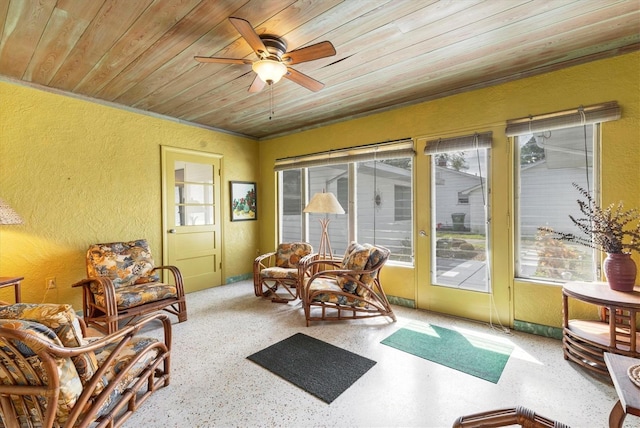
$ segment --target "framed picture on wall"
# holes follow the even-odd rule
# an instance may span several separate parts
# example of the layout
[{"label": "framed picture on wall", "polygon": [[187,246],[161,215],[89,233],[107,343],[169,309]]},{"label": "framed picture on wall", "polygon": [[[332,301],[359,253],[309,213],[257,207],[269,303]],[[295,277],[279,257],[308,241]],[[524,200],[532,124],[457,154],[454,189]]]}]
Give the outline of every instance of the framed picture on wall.
[{"label": "framed picture on wall", "polygon": [[231,221],[236,221],[257,220],[257,191],[255,182],[234,181],[230,181]]}]

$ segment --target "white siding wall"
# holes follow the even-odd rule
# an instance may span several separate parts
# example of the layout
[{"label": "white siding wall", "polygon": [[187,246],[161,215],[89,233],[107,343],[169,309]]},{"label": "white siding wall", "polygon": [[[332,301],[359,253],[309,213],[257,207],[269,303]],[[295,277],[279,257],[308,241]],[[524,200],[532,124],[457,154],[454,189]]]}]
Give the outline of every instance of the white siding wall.
[{"label": "white siding wall", "polygon": [[[582,185],[586,181],[584,168],[548,168],[547,162],[542,162],[536,165],[521,171],[521,194],[527,196],[520,201],[521,232],[522,237],[532,237],[536,235],[538,227],[542,226],[551,227],[559,231],[568,232],[574,232],[575,227],[567,215],[571,214],[578,218],[582,217],[576,202],[581,196],[571,183],[576,182]],[[575,198],[567,197],[566,194],[575,195]],[[563,188],[562,192],[557,190]]]},{"label": "white siding wall", "polygon": [[437,195],[436,214],[436,224],[440,224],[443,226],[453,226],[452,213],[465,213],[464,225],[466,229],[470,227],[470,204],[458,204],[458,192],[466,190],[478,184],[480,179],[478,177],[446,168],[436,166],[437,181],[436,190]]}]

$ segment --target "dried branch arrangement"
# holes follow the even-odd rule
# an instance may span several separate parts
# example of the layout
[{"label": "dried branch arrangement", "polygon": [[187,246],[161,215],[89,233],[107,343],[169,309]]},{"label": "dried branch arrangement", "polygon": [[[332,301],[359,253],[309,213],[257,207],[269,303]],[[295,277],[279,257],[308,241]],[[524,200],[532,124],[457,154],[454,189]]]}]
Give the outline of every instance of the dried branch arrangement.
[{"label": "dried branch arrangement", "polygon": [[572,221],[584,235],[578,235],[571,233],[558,232],[550,228],[539,226],[538,230],[552,234],[555,239],[575,243],[611,254],[620,253],[640,252],[640,211],[636,207],[625,211],[622,202],[611,204],[604,209],[598,206],[590,194],[576,183],[571,183],[580,193],[584,199],[578,199],[577,202],[584,217],[578,218],[568,215]]}]

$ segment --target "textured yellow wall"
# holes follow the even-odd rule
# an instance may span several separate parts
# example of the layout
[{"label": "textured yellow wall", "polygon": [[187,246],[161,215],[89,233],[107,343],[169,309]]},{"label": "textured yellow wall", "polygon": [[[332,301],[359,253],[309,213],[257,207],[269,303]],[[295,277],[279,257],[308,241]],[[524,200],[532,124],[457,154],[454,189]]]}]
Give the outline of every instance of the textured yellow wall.
[{"label": "textured yellow wall", "polygon": [[[224,155],[222,167],[224,279],[250,273],[257,246],[258,222],[229,223],[228,180],[257,181],[258,142],[252,140],[52,93],[7,82],[0,82],[0,197],[9,203],[24,219],[24,224],[17,226],[0,226],[0,276],[19,275],[25,277],[22,288],[23,300],[30,302],[50,301],[70,303],[81,310],[81,289],[71,288],[71,284],[85,277],[84,257],[88,244],[142,238],[148,239],[156,260],[161,263],[162,227],[160,146],[165,145]],[[56,277],[58,286],[44,295],[46,277]],[[12,300],[10,290],[4,288],[0,293],[0,300]]]},{"label": "textured yellow wall", "polygon": [[[492,194],[490,198],[492,224],[491,239],[494,303],[485,294],[440,289],[429,284],[428,259],[429,241],[416,235],[421,228],[429,232],[429,167],[426,156],[422,154],[423,146],[416,146],[414,199],[415,203],[415,224],[416,266],[412,275],[403,269],[401,275],[394,275],[393,266],[385,267],[385,288],[388,294],[416,300],[420,308],[437,310],[483,320],[496,319],[496,312],[490,313],[490,306],[494,304],[503,323],[513,319],[560,327],[560,287],[513,283],[513,247],[510,217],[513,201],[513,156],[504,130],[508,119],[551,112],[609,101],[617,101],[622,107],[622,119],[602,126],[602,189],[604,204],[623,200],[628,207],[640,207],[640,92],[640,53],[633,53],[449,97],[261,142],[260,147],[262,210],[261,245],[271,247],[276,239],[276,193],[273,167],[274,159],[337,148],[375,143],[407,137],[415,138],[469,133],[492,130],[494,138],[490,174]],[[635,261],[640,265],[640,255],[634,254]]]}]

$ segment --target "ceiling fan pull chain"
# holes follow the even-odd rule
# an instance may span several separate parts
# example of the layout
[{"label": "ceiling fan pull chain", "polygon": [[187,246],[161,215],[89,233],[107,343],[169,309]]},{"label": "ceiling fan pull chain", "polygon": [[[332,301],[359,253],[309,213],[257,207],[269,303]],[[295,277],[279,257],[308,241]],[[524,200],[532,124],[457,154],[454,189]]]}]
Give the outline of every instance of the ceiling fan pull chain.
[{"label": "ceiling fan pull chain", "polygon": [[269,110],[270,108],[269,120],[271,120],[274,115],[273,98],[273,84],[269,84],[270,98],[270,105]]}]

